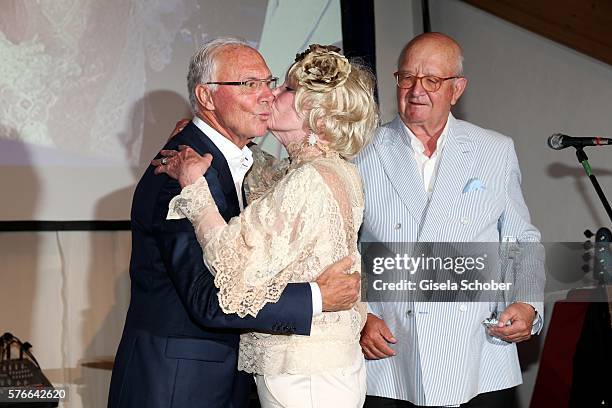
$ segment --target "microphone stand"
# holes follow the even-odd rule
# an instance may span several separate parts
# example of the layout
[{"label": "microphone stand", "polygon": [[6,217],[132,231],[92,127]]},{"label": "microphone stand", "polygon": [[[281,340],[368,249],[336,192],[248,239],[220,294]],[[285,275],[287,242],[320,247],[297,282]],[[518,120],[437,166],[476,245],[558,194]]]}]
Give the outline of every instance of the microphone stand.
[{"label": "microphone stand", "polygon": [[593,173],[590,165],[588,161],[588,157],[584,151],[582,147],[576,147],[576,155],[578,160],[581,164],[592,183],[604,207],[611,222],[612,222],[612,209],[603,191],[600,186],[596,177]]},{"label": "microphone stand", "polygon": [[[612,303],[609,298],[610,285],[608,271],[610,267],[607,261],[610,236],[610,230],[606,228],[600,228],[597,232],[595,239],[595,257],[593,274],[598,283],[589,296],[597,297],[589,301],[584,314],[583,321],[573,358],[574,364],[569,400],[569,406],[576,406],[581,405],[586,401],[598,405],[607,405],[612,399],[610,390],[601,379],[607,375],[612,359],[612,355],[607,347],[612,339],[612,323],[610,319],[612,312]],[[583,167],[590,180],[610,219],[612,222],[612,209],[596,177],[593,173],[586,154],[582,147],[576,147],[576,157]],[[606,300],[601,303],[602,298]]]}]

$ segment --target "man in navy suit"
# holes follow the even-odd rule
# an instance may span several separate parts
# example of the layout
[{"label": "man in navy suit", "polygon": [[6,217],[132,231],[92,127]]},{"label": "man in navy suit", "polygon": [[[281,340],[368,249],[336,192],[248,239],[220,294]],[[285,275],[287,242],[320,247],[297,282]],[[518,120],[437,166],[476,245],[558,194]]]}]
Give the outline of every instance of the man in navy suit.
[{"label": "man in navy suit", "polygon": [[[248,407],[249,377],[235,370],[240,330],[309,335],[313,313],[349,309],[358,297],[359,277],[345,274],[351,263],[348,258],[328,268],[315,283],[289,284],[276,304],[269,304],[254,318],[224,314],[220,309],[213,277],[203,263],[202,252],[189,220],[166,220],[169,200],[180,192],[179,183],[165,175],[155,175],[152,165],[147,170],[135,189],[132,211],[131,299],[123,334],[115,360],[108,403],[108,407],[203,407]],[[177,149],[179,145],[189,145],[200,154],[210,153],[213,158],[212,166],[205,175],[220,212],[226,221],[239,214],[245,203],[242,181],[252,162],[247,144],[252,138],[265,135],[273,96],[271,91],[276,81],[260,54],[245,43],[232,39],[218,39],[207,44],[193,56],[189,67],[188,82],[190,102],[196,115],[193,121],[167,143],[164,149]]]}]

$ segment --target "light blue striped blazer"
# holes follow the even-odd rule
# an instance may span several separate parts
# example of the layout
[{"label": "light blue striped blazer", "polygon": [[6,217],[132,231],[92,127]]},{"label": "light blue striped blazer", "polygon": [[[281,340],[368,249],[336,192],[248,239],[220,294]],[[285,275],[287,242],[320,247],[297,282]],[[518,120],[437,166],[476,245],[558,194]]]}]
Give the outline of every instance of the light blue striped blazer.
[{"label": "light blue striped blazer", "polygon": [[[521,192],[519,167],[512,139],[493,131],[484,129],[449,115],[449,127],[433,190],[430,194],[426,192],[414,158],[409,136],[399,116],[391,122],[379,128],[371,144],[366,147],[355,160],[364,181],[365,197],[365,212],[361,235],[361,242],[499,242],[505,239],[539,242],[541,233],[530,223],[530,217]],[[398,341],[393,347],[397,356],[367,362],[367,394],[410,401],[418,405],[451,405],[463,403],[480,393],[516,386],[522,382],[515,344],[488,341],[481,322],[491,314],[489,303],[379,302],[369,304],[370,310],[384,320]],[[539,273],[525,277],[527,285],[543,285],[543,258],[537,260]],[[463,192],[470,179],[479,179],[485,189]],[[542,303],[529,302],[542,314]]]}]

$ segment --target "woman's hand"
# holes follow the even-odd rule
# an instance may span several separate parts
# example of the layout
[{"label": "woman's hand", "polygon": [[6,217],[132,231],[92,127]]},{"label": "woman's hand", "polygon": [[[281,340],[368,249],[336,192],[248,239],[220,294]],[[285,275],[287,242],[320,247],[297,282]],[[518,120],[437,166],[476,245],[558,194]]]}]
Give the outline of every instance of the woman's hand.
[{"label": "woman's hand", "polygon": [[150,163],[155,167],[155,174],[167,173],[170,177],[178,180],[182,188],[194,183],[205,174],[212,162],[212,157],[209,153],[201,156],[191,148],[184,145],[179,145],[179,151],[171,150],[162,150],[160,153],[163,158],[154,160]]}]

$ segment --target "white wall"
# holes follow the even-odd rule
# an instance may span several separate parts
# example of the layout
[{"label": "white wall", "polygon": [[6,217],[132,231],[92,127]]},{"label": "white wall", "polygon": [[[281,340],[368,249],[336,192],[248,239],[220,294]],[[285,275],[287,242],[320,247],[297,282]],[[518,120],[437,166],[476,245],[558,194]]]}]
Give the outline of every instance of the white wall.
[{"label": "white wall", "polygon": [[[69,387],[69,398],[60,406],[98,408],[106,407],[111,372],[109,366],[118,345],[129,300],[129,279],[128,270],[130,251],[130,234],[126,232],[48,232],[31,233],[0,233],[0,332],[9,331],[22,340],[33,344],[32,350],[50,381],[55,385]],[[96,363],[102,363],[100,368],[95,368]]]},{"label": "white wall", "polygon": [[403,46],[413,37],[422,32],[421,2],[416,0],[384,0],[374,2],[375,8],[375,22],[377,79],[379,102],[381,118],[383,123],[390,121],[397,114],[396,91],[396,85],[393,73],[397,71],[397,60]]}]

